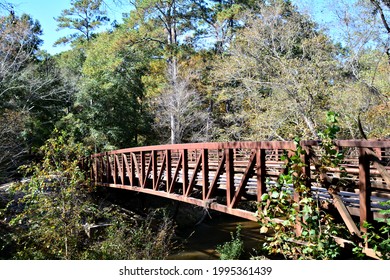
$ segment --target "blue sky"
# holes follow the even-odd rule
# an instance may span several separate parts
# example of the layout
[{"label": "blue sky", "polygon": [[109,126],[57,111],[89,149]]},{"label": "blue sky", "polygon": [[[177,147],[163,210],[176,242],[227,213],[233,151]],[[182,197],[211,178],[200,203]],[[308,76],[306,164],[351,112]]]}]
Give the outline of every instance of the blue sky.
[{"label": "blue sky", "polygon": [[[34,19],[38,19],[41,24],[44,35],[41,37],[44,41],[42,48],[53,54],[60,52],[68,48],[65,46],[61,46],[53,47],[54,42],[58,39],[68,34],[69,30],[64,30],[56,31],[57,27],[57,23],[54,19],[54,17],[58,17],[64,9],[72,7],[70,4],[71,0],[6,0],[6,2],[13,4],[16,14],[20,16],[23,12],[31,15]],[[326,26],[334,32],[338,29],[335,25],[336,20],[329,11],[330,5],[335,4],[334,0],[292,0],[293,3],[298,5],[301,11],[307,12],[311,14],[315,21],[319,22],[322,26]],[[110,19],[120,22],[122,18],[122,13],[127,13],[130,9],[130,5],[119,7],[112,4],[113,0],[104,1],[110,5],[108,10]],[[344,0],[348,3],[352,3],[357,0]],[[331,34],[336,38],[338,34]]]},{"label": "blue sky", "polygon": [[[43,36],[41,37],[44,41],[42,48],[52,54],[58,53],[67,49],[67,47],[61,46],[53,47],[54,42],[61,37],[65,36],[68,34],[66,30],[56,31],[57,27],[57,23],[53,18],[59,16],[63,10],[71,7],[70,0],[6,0],[6,2],[10,3],[14,6],[15,14],[20,15],[23,13],[29,14],[34,19],[39,20],[43,30]],[[123,7],[121,8],[111,5],[108,10],[110,19],[120,21],[122,13],[129,11],[129,7]],[[113,2],[108,0],[107,3]]]}]

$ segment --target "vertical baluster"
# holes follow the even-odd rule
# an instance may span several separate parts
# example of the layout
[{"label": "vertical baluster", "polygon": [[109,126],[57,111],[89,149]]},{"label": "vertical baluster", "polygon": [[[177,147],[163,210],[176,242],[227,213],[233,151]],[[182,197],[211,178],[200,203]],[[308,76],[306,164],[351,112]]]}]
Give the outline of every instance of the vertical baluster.
[{"label": "vertical baluster", "polygon": [[110,183],[110,176],[111,170],[110,161],[108,153],[106,153],[106,183]]},{"label": "vertical baluster", "polygon": [[124,154],[121,154],[121,179],[122,185],[125,185],[126,170],[125,161]]},{"label": "vertical baluster", "polygon": [[135,156],[136,158],[135,154],[131,153],[129,155],[130,165],[131,169],[130,167],[131,174],[129,175],[130,181],[131,186],[135,186],[135,169],[136,171],[135,166],[136,163],[134,161]]},{"label": "vertical baluster", "polygon": [[140,171],[139,186],[143,188],[144,186],[145,178],[145,159],[146,153],[143,151],[141,151],[140,154],[140,163],[141,167]]},{"label": "vertical baluster", "polygon": [[182,172],[183,190],[183,194],[185,194],[187,193],[188,183],[188,151],[187,149],[183,149],[182,152]]},{"label": "vertical baluster", "polygon": [[172,166],[172,162],[171,150],[166,150],[166,191],[169,192],[169,190],[171,183],[171,175],[172,169],[171,171]]},{"label": "vertical baluster", "polygon": [[99,158],[95,157],[93,158],[94,160],[94,164],[93,162],[94,166],[94,183],[96,184],[98,181],[98,175],[99,171],[98,166],[98,162]]},{"label": "vertical baluster", "polygon": [[103,177],[104,171],[104,162],[103,164],[104,159],[103,156],[99,156],[98,161],[99,159],[99,183],[103,183],[103,179],[104,175]]},{"label": "vertical baluster", "polygon": [[302,145],[302,149],[306,152],[305,153],[304,155],[301,155],[301,159],[305,165],[303,168],[303,173],[306,177],[306,181],[305,186],[306,184],[307,189],[311,189],[311,180],[310,161],[310,147]]},{"label": "vertical baluster", "polygon": [[113,156],[113,166],[114,164],[113,172],[112,177],[113,175],[113,183],[115,184],[117,183],[117,179],[118,169],[117,162],[116,158],[117,160],[117,156],[115,153]]},{"label": "vertical baluster", "polygon": [[157,168],[157,153],[154,149],[152,152],[151,158],[152,170],[152,178],[153,184],[152,188],[155,189],[157,182],[158,171]]},{"label": "vertical baluster", "polygon": [[202,196],[203,200],[205,200],[208,192],[209,186],[209,173],[208,154],[208,149],[202,149],[202,190]]}]

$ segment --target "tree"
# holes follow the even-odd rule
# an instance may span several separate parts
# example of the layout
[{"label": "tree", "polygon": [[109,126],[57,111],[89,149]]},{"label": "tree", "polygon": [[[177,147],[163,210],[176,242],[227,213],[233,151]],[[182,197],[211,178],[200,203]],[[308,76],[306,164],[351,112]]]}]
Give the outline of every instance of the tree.
[{"label": "tree", "polygon": [[220,85],[220,101],[225,102],[228,115],[224,118],[230,132],[235,132],[229,138],[234,140],[247,139],[291,139],[295,134],[305,138],[317,138],[317,130],[322,121],[318,117],[320,112],[327,108],[329,96],[337,83],[339,69],[337,60],[338,48],[330,42],[329,38],[316,30],[315,24],[302,14],[288,1],[271,1],[270,3],[260,5],[259,12],[248,14],[245,28],[238,32],[236,37],[223,61],[218,64],[214,73],[216,80]]},{"label": "tree", "polygon": [[28,147],[22,137],[23,133],[24,125],[25,121],[25,116],[19,112],[5,110],[0,113],[0,121],[1,125],[0,130],[0,183],[8,181],[10,177],[14,175],[16,170],[23,161],[28,151]]},{"label": "tree", "polygon": [[[144,56],[143,51],[133,47],[131,43],[133,39],[132,34],[125,29],[119,28],[110,33],[102,33],[91,42],[85,53],[85,60],[82,64],[81,73],[82,75],[78,81],[79,85],[76,96],[73,117],[68,116],[69,128],[79,135],[79,139],[85,142],[99,150],[103,149],[122,148],[130,146],[136,146],[149,141],[145,135],[149,133],[150,118],[145,99],[145,91],[142,79],[146,72],[148,61]],[[74,125],[69,121],[73,121],[77,120]]]},{"label": "tree", "polygon": [[[75,258],[80,241],[77,236],[80,232],[83,215],[86,209],[82,207],[83,189],[86,182],[82,171],[79,167],[79,162],[85,154],[81,145],[74,143],[65,135],[59,134],[57,139],[53,138],[47,141],[41,149],[44,155],[42,163],[26,167],[26,174],[33,174],[30,182],[18,185],[14,188],[14,192],[23,192],[25,196],[19,196],[14,203],[23,205],[24,210],[15,215],[10,223],[11,226],[18,224],[22,224],[30,230],[25,231],[22,226],[19,230],[19,242],[22,248],[30,248],[26,250],[20,250],[18,258],[46,259],[44,258],[55,259],[59,258],[70,259]],[[11,210],[13,205],[9,205]]]},{"label": "tree", "polygon": [[96,29],[100,27],[104,23],[109,21],[105,11],[101,9],[103,1],[101,0],[72,0],[71,3],[72,8],[63,10],[60,16],[54,19],[58,22],[58,31],[66,28],[76,30],[76,33],[71,34],[65,37],[58,39],[55,43],[55,45],[62,44],[67,44],[75,41],[80,39],[89,42],[92,38]]},{"label": "tree", "polygon": [[210,40],[215,52],[220,55],[225,51],[227,47],[234,37],[235,32],[245,25],[241,17],[244,10],[255,9],[259,6],[255,4],[264,1],[242,0],[213,0],[211,1],[199,0],[193,2],[194,3],[193,20],[196,27],[195,34],[195,43],[197,43],[197,47],[204,48],[210,48],[210,43],[204,43]]},{"label": "tree", "polygon": [[0,96],[2,101],[0,105],[0,117],[3,127],[0,137],[0,152],[3,156],[0,165],[2,177],[14,175],[17,166],[23,162],[27,157],[31,155],[35,147],[39,147],[61,114],[62,106],[65,106],[65,93],[62,87],[61,81],[53,61],[47,54],[39,51],[41,41],[40,36],[42,32],[39,22],[33,20],[29,15],[16,16],[11,9],[10,15],[0,17]]},{"label": "tree", "polygon": [[21,85],[17,83],[21,72],[29,65],[42,42],[39,37],[42,33],[40,25],[38,21],[34,22],[30,16],[24,14],[20,17],[16,17],[12,12],[9,16],[0,16],[0,38],[1,42],[0,47],[0,96],[5,101],[0,106],[2,108],[6,107],[13,94]]},{"label": "tree", "polygon": [[[159,130],[163,132],[162,139],[167,138],[163,136],[168,129],[171,129],[171,139],[175,139],[175,143],[190,142],[195,142],[207,139],[206,128],[207,130],[207,114],[203,111],[202,98],[195,88],[191,85],[190,74],[189,74],[184,77],[180,77],[174,85],[169,85],[164,89],[163,93],[156,98],[157,111],[156,114],[156,124]],[[172,115],[174,119],[174,123],[167,121],[172,119]]]},{"label": "tree", "polygon": [[341,114],[340,125],[349,133],[343,137],[359,138],[364,137],[388,137],[389,133],[387,124],[390,119],[389,111],[389,89],[388,85],[389,61],[389,31],[388,26],[389,10],[388,1],[369,0],[352,2],[341,1],[333,4],[330,10],[339,18],[337,37],[342,43],[345,51],[340,58],[340,63],[343,67],[344,87],[340,88],[332,97],[331,101],[333,108]]},{"label": "tree", "polygon": [[[138,0],[132,2],[135,8],[131,14],[129,23],[138,31],[145,42],[150,41],[157,44],[162,48],[160,54],[166,61],[166,82],[169,86],[165,88],[175,89],[181,83],[180,78],[179,70],[180,44],[179,37],[189,30],[190,26],[190,22],[188,18],[188,14],[191,10],[192,1],[184,0],[171,0],[167,1],[155,0]],[[182,125],[178,123],[178,117],[172,114],[175,111],[180,110],[180,107],[175,110],[170,110],[171,114],[169,116],[171,141],[172,144],[182,141],[176,137],[181,133],[176,129],[180,129]],[[171,101],[176,100],[170,107],[177,105],[180,97],[175,96],[175,91],[171,91],[170,98]],[[164,105],[159,108],[168,108]]]},{"label": "tree", "polygon": [[387,42],[384,47],[386,55],[387,55],[389,63],[390,63],[390,47],[389,43],[390,35],[390,26],[388,10],[386,12],[385,9],[390,9],[390,1],[386,0],[370,0],[370,1],[374,8],[373,13],[374,14],[379,16],[381,20],[386,34],[387,32]]}]

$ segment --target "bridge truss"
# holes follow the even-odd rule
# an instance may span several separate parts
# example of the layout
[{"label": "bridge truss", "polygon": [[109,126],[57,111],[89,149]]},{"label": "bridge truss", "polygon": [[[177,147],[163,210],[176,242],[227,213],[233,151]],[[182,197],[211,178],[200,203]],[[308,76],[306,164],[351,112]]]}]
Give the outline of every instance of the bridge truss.
[{"label": "bridge truss", "polygon": [[[200,143],[140,147],[117,150],[91,155],[91,180],[96,185],[124,189],[158,196],[189,203],[255,221],[259,203],[263,194],[267,191],[267,184],[275,183],[285,169],[285,162],[281,158],[284,153],[292,153],[296,148],[294,142],[265,141],[261,142]],[[304,171],[309,179],[306,183],[319,198],[334,203],[350,230],[355,231],[347,216],[351,215],[358,216],[362,226],[364,221],[372,221],[382,207],[380,202],[390,199],[390,141],[362,140],[340,140],[334,142],[337,148],[344,151],[345,157],[341,165],[347,173],[348,187],[342,189],[336,194],[329,193],[327,189],[317,184],[313,175],[315,168],[313,158],[317,157],[318,141],[300,141],[307,154],[301,157],[306,166]],[[340,168],[328,168],[327,174],[331,179],[340,177]]]}]

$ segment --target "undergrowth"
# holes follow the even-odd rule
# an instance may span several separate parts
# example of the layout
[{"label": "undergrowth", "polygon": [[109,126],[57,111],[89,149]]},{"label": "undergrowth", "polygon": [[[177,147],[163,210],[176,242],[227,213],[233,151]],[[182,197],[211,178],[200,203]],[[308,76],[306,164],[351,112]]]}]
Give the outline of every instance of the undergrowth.
[{"label": "undergrowth", "polygon": [[226,242],[222,245],[218,245],[216,250],[219,254],[221,260],[236,260],[240,259],[241,254],[244,252],[244,243],[241,237],[241,225],[238,225],[236,229],[236,233],[231,233],[231,241]]}]

